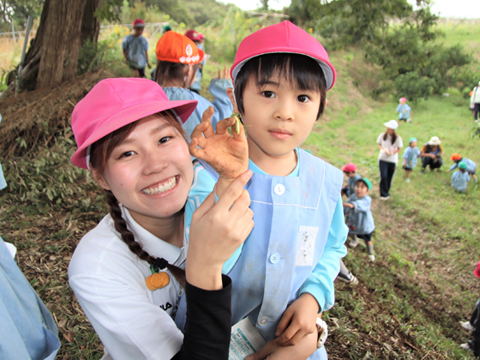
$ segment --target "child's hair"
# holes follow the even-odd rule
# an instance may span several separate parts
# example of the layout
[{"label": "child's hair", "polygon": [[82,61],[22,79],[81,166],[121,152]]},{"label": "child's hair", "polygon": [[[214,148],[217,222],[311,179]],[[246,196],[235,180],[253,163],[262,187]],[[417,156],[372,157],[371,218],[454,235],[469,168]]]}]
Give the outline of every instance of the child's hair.
[{"label": "child's hair", "polygon": [[255,79],[257,87],[260,88],[270,80],[272,76],[277,75],[285,80],[300,90],[314,90],[320,92],[321,98],[317,119],[321,116],[325,108],[326,92],[326,80],[323,72],[317,61],[305,55],[290,53],[274,53],[270,54],[266,54],[252,58],[241,68],[235,80],[235,98],[238,109],[241,115],[245,113],[245,109],[243,101],[243,94],[248,81],[252,77]]},{"label": "child's hair", "polygon": [[[158,60],[154,77],[154,81],[156,81],[159,85],[163,86],[164,83],[171,80],[182,80],[185,84],[185,67],[190,65],[175,62],[171,62],[163,61]],[[199,64],[193,64],[193,73],[196,74]]]},{"label": "child's hair", "polygon": [[[392,135],[392,145],[394,144],[397,138],[396,131],[394,131]],[[386,141],[387,139],[388,133],[386,130],[383,136],[383,140]]]},{"label": "child's hair", "polygon": [[[90,159],[91,167],[102,174],[105,169],[106,164],[113,151],[122,141],[126,139],[139,122],[133,122],[111,133],[92,144],[90,154]],[[130,250],[142,260],[146,261],[152,266],[158,266],[157,258],[153,257],[144,250],[139,242],[135,241],[134,235],[128,228],[117,199],[113,193],[109,190],[105,190],[107,195],[107,201],[110,208],[110,215],[114,221],[115,229],[120,233],[122,240],[126,243]],[[182,127],[171,111],[167,110],[157,114],[160,116],[186,139],[185,133]],[[185,271],[164,261],[163,266],[167,267],[170,272],[175,276],[182,286],[185,286]]]}]

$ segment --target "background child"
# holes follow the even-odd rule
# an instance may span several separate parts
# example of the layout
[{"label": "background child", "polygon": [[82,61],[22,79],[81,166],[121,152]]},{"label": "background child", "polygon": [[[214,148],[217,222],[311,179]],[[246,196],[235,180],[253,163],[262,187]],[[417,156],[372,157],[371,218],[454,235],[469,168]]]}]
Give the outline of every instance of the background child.
[{"label": "background child", "polygon": [[411,108],[410,106],[406,104],[406,99],[407,98],[403,97],[399,99],[399,104],[397,107],[396,112],[399,113],[399,124],[403,121],[407,122],[411,122],[411,116],[410,114]]},{"label": "background child", "polygon": [[349,228],[349,234],[355,235],[356,237],[364,240],[367,246],[368,256],[371,261],[375,261],[375,258],[373,249],[372,234],[375,228],[373,217],[370,207],[371,207],[371,197],[368,195],[371,189],[371,182],[366,178],[362,178],[357,181],[355,188],[355,193],[351,195],[344,205],[346,213],[346,223]]},{"label": "background child", "polygon": [[[189,88],[190,90],[195,92],[199,94],[201,87],[201,81],[203,74],[203,68],[205,65],[206,59],[205,55],[203,59],[200,63],[196,72],[195,79],[191,86]],[[205,49],[202,40],[204,37],[204,35],[190,28],[184,35],[194,42],[198,49],[202,50],[205,54]]]},{"label": "background child", "polygon": [[469,179],[470,179],[468,174],[466,171],[467,165],[463,162],[459,162],[458,164],[458,168],[459,170],[453,173],[451,181],[451,186],[455,188],[457,191],[462,192],[466,192],[468,184]]},{"label": "background child", "polygon": [[230,116],[233,111],[233,107],[227,94],[227,88],[232,86],[232,82],[228,77],[228,73],[226,69],[223,72],[219,71],[219,77],[211,80],[209,87],[209,91],[216,98],[212,103],[200,95],[188,89],[194,81],[198,67],[204,58],[204,54],[203,50],[198,49],[192,40],[183,35],[173,31],[169,31],[163,35],[157,43],[156,47],[157,63],[157,68],[155,76],[155,81],[160,84],[170,100],[196,100],[198,104],[195,110],[190,117],[183,125],[189,142],[191,134],[196,126],[200,124],[203,114],[208,107],[213,107],[215,111],[211,119],[214,130],[219,121]]},{"label": "background child", "polygon": [[406,182],[409,184],[410,180],[409,176],[413,169],[417,164],[417,160],[420,156],[420,151],[417,146],[417,140],[415,137],[411,137],[409,141],[409,147],[406,148],[404,152],[403,159],[403,168],[405,171]]},{"label": "background child", "polygon": [[[341,171],[299,148],[309,134],[325,107],[326,91],[334,85],[335,71],[323,46],[313,37],[290,22],[285,21],[262,29],[245,38],[239,46],[231,73],[235,86],[229,93],[236,112],[240,113],[248,135],[250,167],[254,173],[247,186],[252,200],[251,207],[255,214],[255,226],[228,273],[234,283],[232,300],[234,324],[247,316],[271,347],[271,353],[282,352],[283,358],[307,358],[315,349],[311,335],[316,323],[317,313],[330,309],[334,302],[334,281],[339,271],[340,258],[347,254],[344,244],[347,233],[340,194],[343,178]],[[221,145],[221,141],[216,142],[214,137],[200,135],[197,143],[206,151],[211,146]],[[312,354],[311,359],[327,359],[324,347]],[[275,344],[288,344],[295,341],[295,346],[279,347]],[[304,330],[300,323],[308,324]],[[201,156],[205,161],[209,156]]]},{"label": "background child", "polygon": [[145,77],[145,66],[151,67],[148,56],[148,52],[149,46],[147,40],[142,35],[145,27],[145,23],[142,19],[138,18],[133,21],[133,33],[125,37],[122,43],[123,54],[126,61],[130,67],[134,72],[134,77]]},{"label": "background child", "polygon": [[344,173],[347,177],[348,178],[347,185],[347,186],[342,188],[342,195],[346,195],[348,197],[347,198],[355,192],[355,185],[357,180],[361,178],[361,176],[357,174],[356,175],[357,166],[353,163],[348,163],[341,168]]},{"label": "background child", "polygon": [[458,153],[454,153],[451,157],[451,160],[455,162],[454,163],[447,172],[447,173],[454,170],[454,169],[458,167],[459,163],[461,162],[465,163],[466,167],[466,172],[471,176],[472,176],[476,184],[478,181],[478,179],[475,173],[476,173],[477,164],[473,161],[467,158],[463,157]]}]

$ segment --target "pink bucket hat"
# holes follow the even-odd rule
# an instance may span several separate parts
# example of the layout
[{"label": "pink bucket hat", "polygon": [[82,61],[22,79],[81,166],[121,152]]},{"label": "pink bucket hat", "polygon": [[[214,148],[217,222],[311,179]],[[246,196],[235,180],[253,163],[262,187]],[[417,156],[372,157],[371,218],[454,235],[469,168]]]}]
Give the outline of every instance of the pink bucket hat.
[{"label": "pink bucket hat", "polygon": [[480,278],[480,262],[478,262],[476,266],[476,269],[474,271],[474,275],[479,278]]},{"label": "pink bucket hat", "polygon": [[249,60],[257,56],[272,53],[289,53],[302,54],[312,58],[318,62],[324,73],[328,90],[335,84],[336,73],[334,67],[329,61],[328,53],[319,41],[302,29],[287,20],[281,23],[263,28],[248,36],[240,43],[236,56],[234,64],[231,69],[231,76],[234,82],[244,64]]},{"label": "pink bucket hat", "polygon": [[89,146],[105,136],[131,123],[150,115],[167,110],[172,110],[180,122],[184,123],[196,108],[197,101],[169,101],[163,90],[155,81],[139,78],[113,78],[100,81],[75,107],[72,116],[72,128],[78,148],[71,158],[72,164],[85,169],[89,169]]},{"label": "pink bucket hat", "polygon": [[347,172],[355,172],[357,170],[357,166],[355,164],[351,163],[348,163],[342,167],[342,171]]}]

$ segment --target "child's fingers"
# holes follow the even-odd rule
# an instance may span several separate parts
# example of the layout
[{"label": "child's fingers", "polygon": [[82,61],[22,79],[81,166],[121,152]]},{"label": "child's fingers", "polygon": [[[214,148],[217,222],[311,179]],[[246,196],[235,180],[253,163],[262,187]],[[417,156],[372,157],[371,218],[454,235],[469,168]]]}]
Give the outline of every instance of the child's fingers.
[{"label": "child's fingers", "polygon": [[272,342],[274,341],[270,341],[259,351],[246,357],[245,359],[248,360],[263,360],[268,358],[270,354],[272,354],[276,347],[276,345]]},{"label": "child's fingers", "polygon": [[226,133],[228,128],[235,124],[235,119],[232,117],[228,117],[230,118],[226,118],[218,122],[216,126],[216,133],[218,134],[222,134]]},{"label": "child's fingers", "polygon": [[222,73],[220,67],[218,70],[218,78],[221,79],[222,79]]},{"label": "child's fingers", "polygon": [[209,106],[204,112],[202,116],[201,123],[208,123],[210,126],[207,127],[203,132],[205,136],[205,137],[209,137],[213,135],[215,133],[213,128],[211,124],[211,117],[213,116],[214,112],[214,108],[211,106]]},{"label": "child's fingers", "polygon": [[275,335],[276,336],[278,337],[283,334],[287,327],[290,323],[292,319],[293,313],[290,308],[289,306],[285,311],[278,325],[277,324],[277,329]]},{"label": "child's fingers", "polygon": [[289,340],[283,342],[282,345],[283,346],[293,346],[297,345],[300,341],[305,335],[306,333],[301,331],[297,331]]},{"label": "child's fingers", "polygon": [[228,79],[229,75],[229,72],[227,66],[225,66],[224,69],[224,79]]},{"label": "child's fingers", "polygon": [[297,333],[299,329],[295,327],[291,326],[290,326],[275,340],[275,344],[281,346],[286,346],[288,342],[292,340]]}]

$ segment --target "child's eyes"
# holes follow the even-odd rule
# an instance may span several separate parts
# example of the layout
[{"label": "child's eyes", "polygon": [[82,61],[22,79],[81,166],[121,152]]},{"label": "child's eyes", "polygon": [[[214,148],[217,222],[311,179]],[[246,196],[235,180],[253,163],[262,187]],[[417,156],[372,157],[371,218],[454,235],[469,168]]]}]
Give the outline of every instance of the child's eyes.
[{"label": "child's eyes", "polygon": [[262,95],[267,98],[271,98],[275,97],[275,93],[271,91],[264,91],[263,90]]},{"label": "child's eyes", "polygon": [[310,99],[310,97],[306,95],[299,95],[297,98],[298,101],[304,103],[308,102]]},{"label": "child's eyes", "polygon": [[119,159],[126,158],[131,156],[134,155],[135,152],[133,151],[128,151],[123,153],[117,158]]},{"label": "child's eyes", "polygon": [[159,139],[159,144],[163,144],[167,142],[173,138],[172,136],[164,136],[166,137],[161,137],[163,138]]}]

